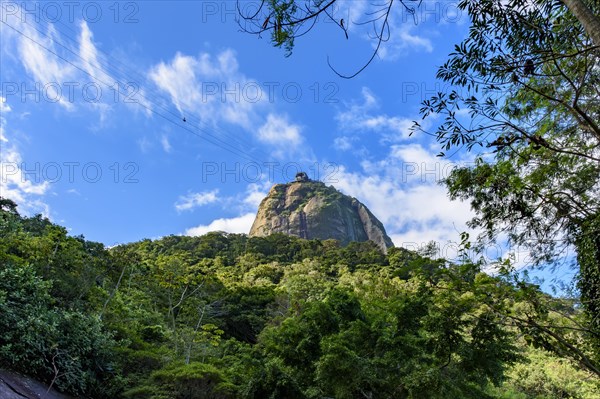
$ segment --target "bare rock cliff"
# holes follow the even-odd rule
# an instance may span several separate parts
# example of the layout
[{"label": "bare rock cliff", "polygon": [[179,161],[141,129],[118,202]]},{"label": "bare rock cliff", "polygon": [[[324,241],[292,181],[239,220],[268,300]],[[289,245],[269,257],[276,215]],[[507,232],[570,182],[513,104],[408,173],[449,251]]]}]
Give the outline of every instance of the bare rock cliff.
[{"label": "bare rock cliff", "polygon": [[261,203],[255,220],[250,231],[250,236],[265,236],[275,233],[282,233],[308,239],[337,239],[343,246],[353,241],[374,241],[385,253],[389,247],[393,247],[393,243],[386,233],[383,225],[369,210],[366,206],[354,198],[341,193],[331,186],[327,187],[324,183],[305,179],[285,184],[278,184],[272,187],[268,195]]}]

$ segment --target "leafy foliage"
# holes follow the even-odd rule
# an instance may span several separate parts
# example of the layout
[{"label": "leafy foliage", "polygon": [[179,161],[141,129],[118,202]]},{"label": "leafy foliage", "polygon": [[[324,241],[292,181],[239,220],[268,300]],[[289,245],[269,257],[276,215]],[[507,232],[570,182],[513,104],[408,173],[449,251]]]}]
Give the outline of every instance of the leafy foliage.
[{"label": "leafy foliage", "polygon": [[[543,267],[560,264],[568,252],[575,248],[580,271],[578,278],[583,305],[590,319],[584,328],[591,331],[589,338],[599,345],[598,304],[600,260],[598,217],[600,210],[600,94],[598,90],[600,53],[588,28],[566,7],[566,3],[583,3],[592,11],[591,18],[599,24],[600,3],[596,1],[579,2],[462,0],[459,7],[467,11],[472,20],[469,36],[455,48],[449,59],[438,71],[439,78],[453,85],[453,89],[436,95],[423,103],[422,113],[424,117],[443,115],[444,119],[434,132],[444,151],[440,155],[454,154],[462,149],[477,151],[474,166],[454,169],[446,181],[451,199],[469,200],[476,215],[469,225],[484,232],[479,238],[479,248],[496,240],[508,240],[509,244],[530,250],[532,265]],[[414,130],[422,130],[417,122]],[[600,352],[596,349],[596,360]]]},{"label": "leafy foliage", "polygon": [[[592,350],[583,343],[588,336],[572,327],[585,316],[568,304],[542,294],[535,286],[517,286],[506,277],[491,277],[471,263],[455,265],[398,248],[383,256],[372,244],[356,243],[343,248],[332,241],[305,240],[279,235],[257,238],[213,232],[201,237],[167,237],[154,241],[146,240],[109,249],[80,237],[69,237],[63,229],[40,217],[21,217],[6,199],[1,208],[0,273],[0,363],[8,367],[31,375],[69,393],[98,398],[272,398],[375,397],[404,398],[493,397],[508,392],[500,388],[508,375],[529,376],[531,384],[513,382],[507,389],[530,393],[541,377],[520,362],[528,356],[527,343],[516,339],[521,335],[549,359],[558,359],[547,350],[566,356],[560,350],[576,343],[584,355]],[[570,362],[564,371],[582,380],[591,378],[589,372],[576,370]],[[538,391],[552,392],[554,381]],[[597,386],[589,383],[585,392],[593,393]],[[551,335],[563,331],[558,340]],[[561,327],[549,330],[549,323]]]}]

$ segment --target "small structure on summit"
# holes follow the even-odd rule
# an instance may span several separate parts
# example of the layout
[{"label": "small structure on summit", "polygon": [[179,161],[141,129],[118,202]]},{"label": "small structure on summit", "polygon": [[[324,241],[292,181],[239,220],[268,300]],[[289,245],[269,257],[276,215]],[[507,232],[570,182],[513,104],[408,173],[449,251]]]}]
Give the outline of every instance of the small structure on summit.
[{"label": "small structure on summit", "polygon": [[310,181],[307,174],[304,172],[300,172],[296,174],[295,179],[296,182],[306,182]]}]

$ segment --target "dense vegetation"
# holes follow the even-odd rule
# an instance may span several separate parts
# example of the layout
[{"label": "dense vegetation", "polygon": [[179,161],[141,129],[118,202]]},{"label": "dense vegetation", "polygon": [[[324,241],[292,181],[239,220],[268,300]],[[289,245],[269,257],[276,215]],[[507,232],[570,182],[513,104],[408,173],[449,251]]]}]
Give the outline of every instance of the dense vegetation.
[{"label": "dense vegetation", "polygon": [[[71,394],[97,398],[334,398],[593,398],[600,393],[598,380],[584,363],[596,364],[586,331],[577,327],[582,316],[572,302],[550,298],[533,285],[511,283],[510,273],[495,278],[480,271],[480,265],[467,260],[455,265],[396,247],[383,256],[372,243],[354,243],[342,248],[334,241],[304,240],[281,235],[258,238],[213,232],[201,237],[170,236],[156,241],[146,240],[109,249],[102,245],[67,235],[67,230],[39,216],[23,218],[10,200],[0,200],[0,365],[35,377]],[[580,357],[568,350],[571,346],[581,353]]]},{"label": "dense vegetation", "polygon": [[[420,113],[424,121],[415,121],[411,133],[425,133],[436,138],[441,150],[438,156],[455,160],[456,154],[470,152],[475,161],[470,165],[454,168],[445,182],[450,198],[470,202],[474,216],[467,225],[480,233],[473,246],[481,252],[492,243],[528,250],[532,266],[544,268],[564,262],[566,253],[577,251],[577,273],[575,278],[587,318],[584,325],[600,350],[600,155],[600,0],[461,0],[455,5],[470,21],[469,32],[438,69],[437,76],[443,89],[422,102]],[[333,19],[335,7],[347,7],[363,16],[362,20],[349,22],[359,27],[369,27],[374,50],[365,65],[349,75],[340,74],[328,61],[329,66],[338,76],[351,78],[362,72],[374,60],[382,45],[399,29],[398,13],[404,12],[415,16],[415,23],[430,12],[418,13],[421,0],[384,0],[380,2],[350,2],[310,0],[273,0],[262,2],[259,11],[241,16],[240,24],[245,31],[259,35],[270,31],[272,44],[285,49],[290,56],[296,39],[309,37],[306,33],[318,25],[318,19],[324,16],[335,22],[348,39],[348,21]],[[600,375],[600,371],[593,361],[577,355],[590,371]],[[397,76],[389,76],[390,82],[397,81]]]}]

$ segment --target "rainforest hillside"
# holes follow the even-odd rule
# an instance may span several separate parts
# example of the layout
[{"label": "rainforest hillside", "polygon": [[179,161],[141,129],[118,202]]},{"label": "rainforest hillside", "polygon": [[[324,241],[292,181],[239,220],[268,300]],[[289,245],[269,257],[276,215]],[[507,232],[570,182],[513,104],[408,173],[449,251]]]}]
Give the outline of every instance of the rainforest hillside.
[{"label": "rainforest hillside", "polygon": [[532,284],[513,282],[510,272],[493,277],[481,271],[480,265],[466,259],[456,264],[399,248],[391,248],[385,256],[373,242],[351,243],[343,248],[334,240],[307,240],[279,234],[261,237],[213,232],[200,237],[172,236],[108,248],[79,236],[69,236],[66,229],[40,217],[22,217],[11,200],[0,201],[0,368],[25,374],[70,395],[91,398],[274,398],[595,398],[600,394],[597,376],[589,371],[597,359],[592,338],[576,326],[583,316],[571,300],[551,298]]}]

